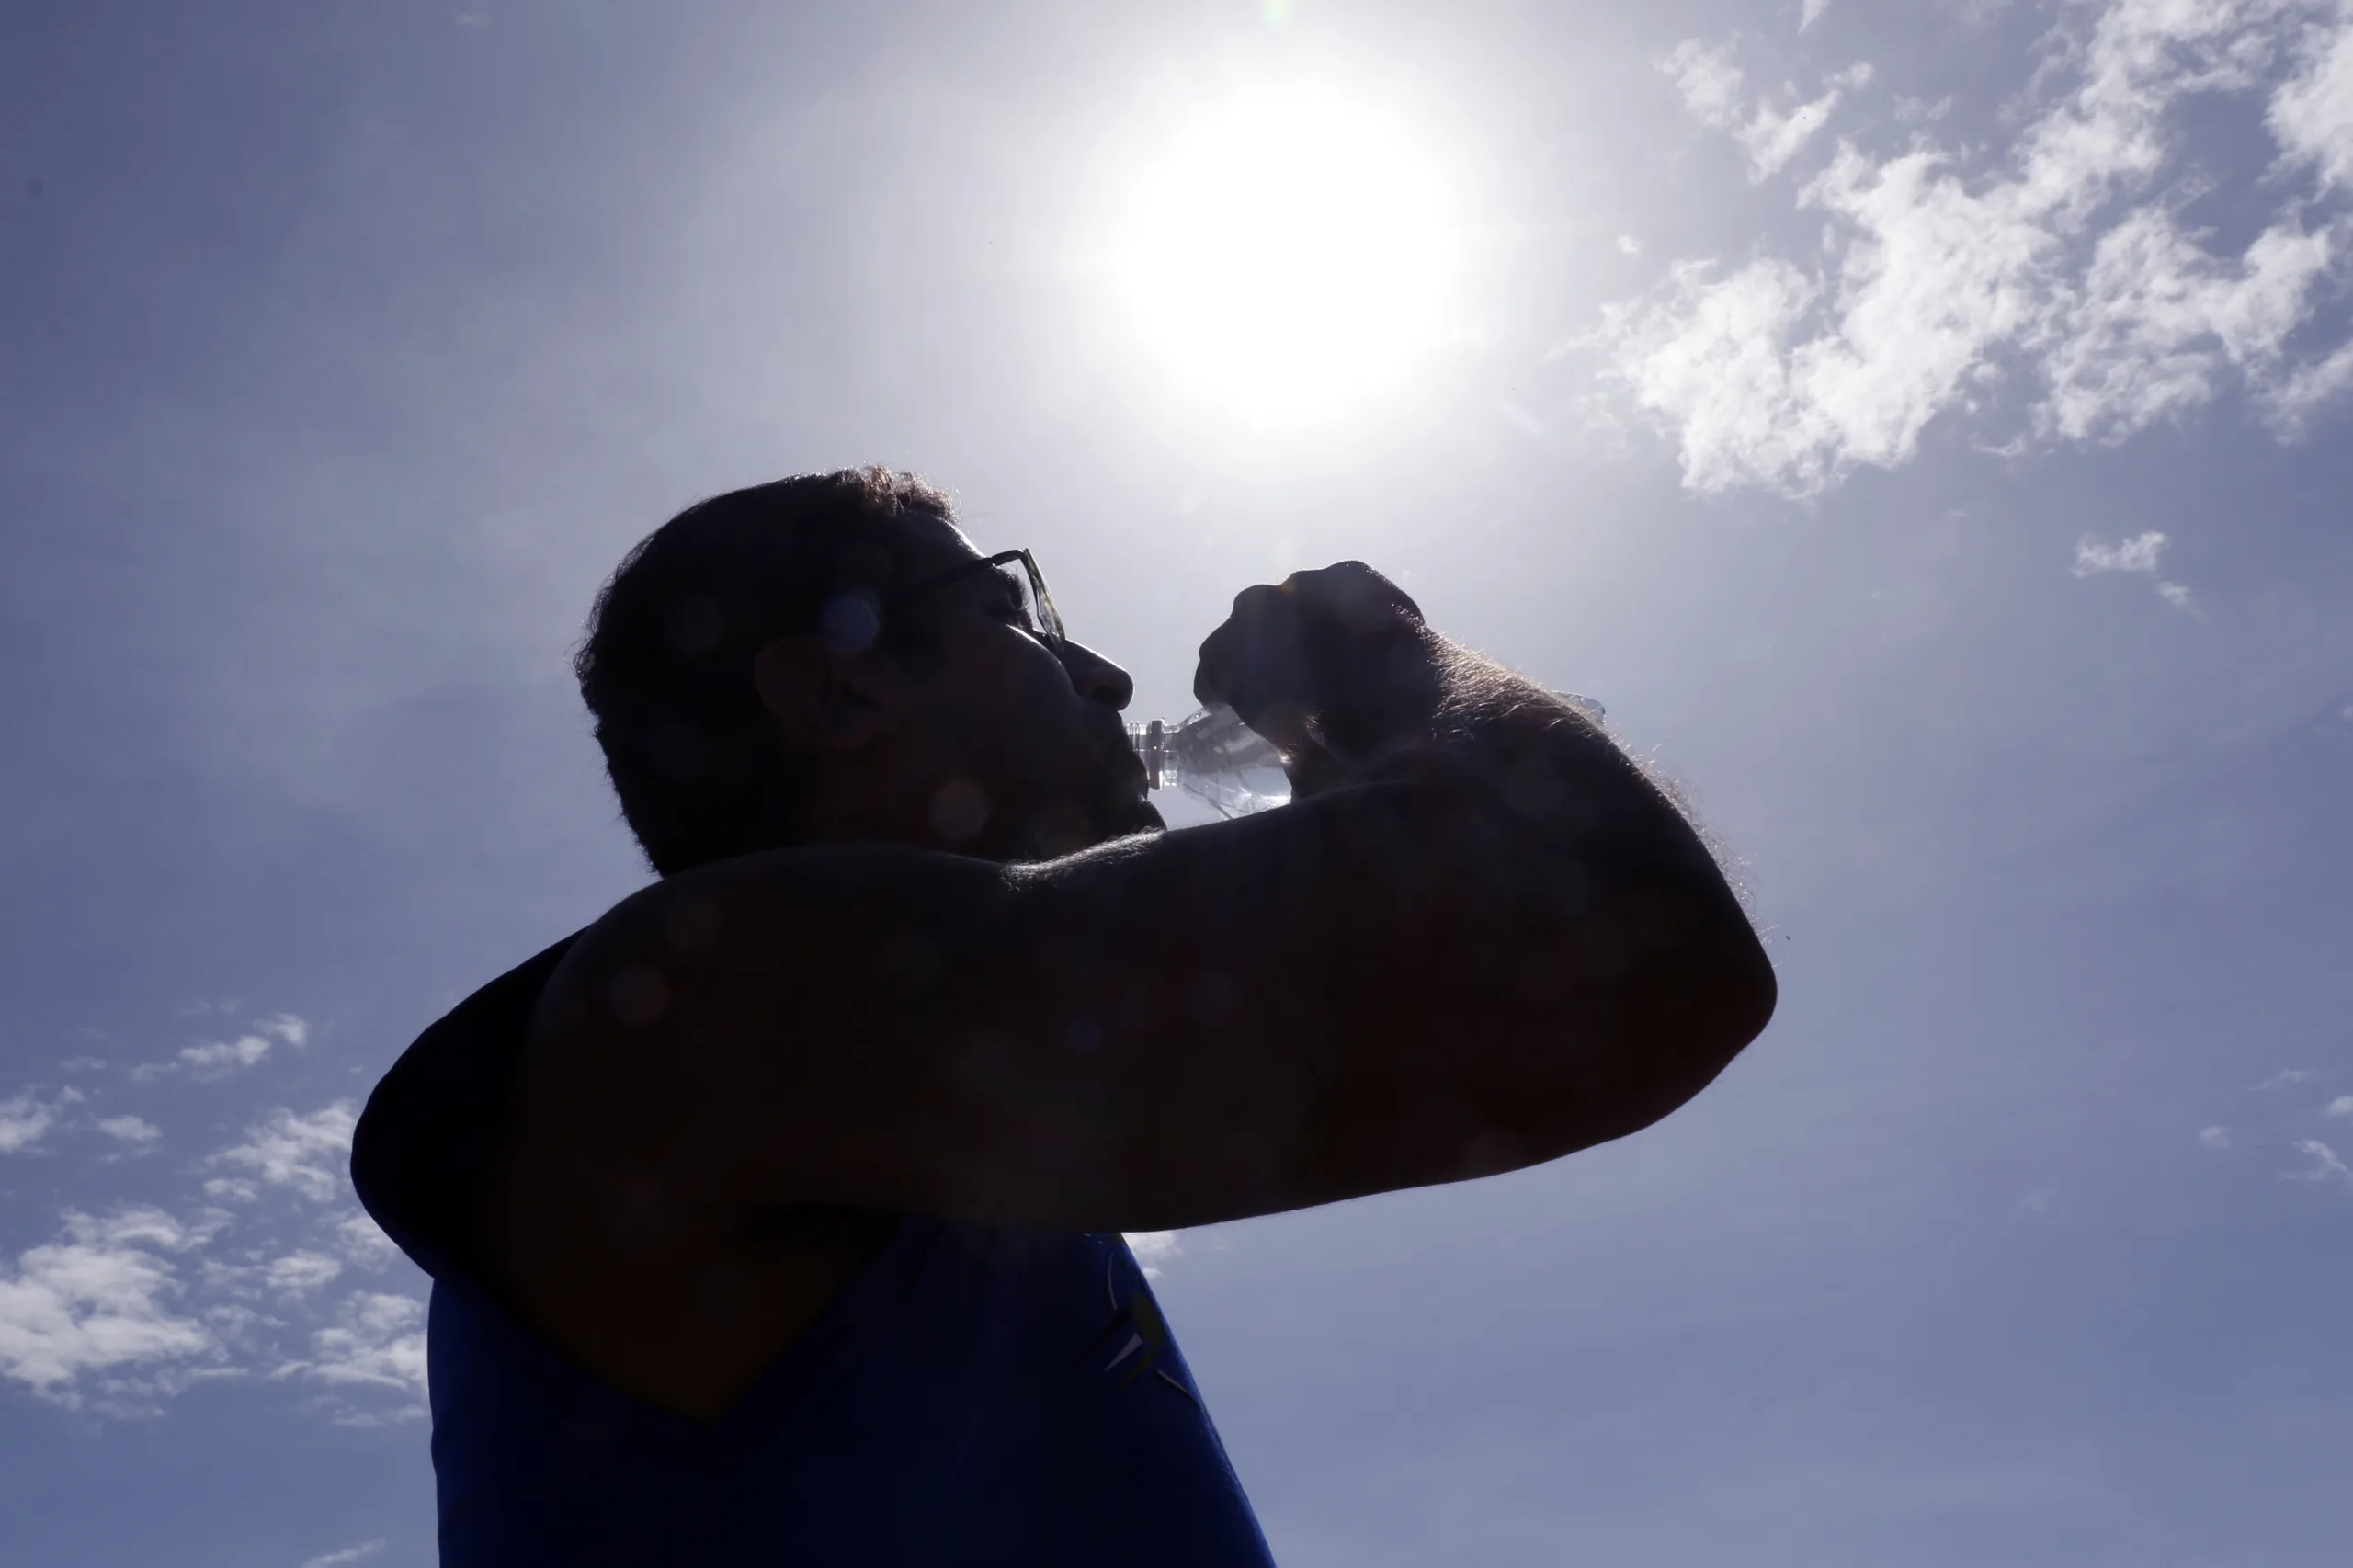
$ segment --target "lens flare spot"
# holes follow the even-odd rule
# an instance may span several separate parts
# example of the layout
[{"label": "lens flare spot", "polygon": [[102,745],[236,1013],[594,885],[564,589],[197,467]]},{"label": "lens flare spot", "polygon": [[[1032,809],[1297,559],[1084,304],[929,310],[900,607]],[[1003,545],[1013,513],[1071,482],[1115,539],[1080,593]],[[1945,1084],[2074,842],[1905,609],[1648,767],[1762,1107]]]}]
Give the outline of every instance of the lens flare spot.
[{"label": "lens flare spot", "polygon": [[642,1028],[658,1021],[666,1011],[670,996],[667,983],[660,972],[644,965],[631,965],[621,969],[611,977],[607,989],[607,1002],[611,1017],[625,1028]]},{"label": "lens flare spot", "polygon": [[958,778],[941,786],[933,796],[930,811],[931,825],[940,839],[958,845],[976,837],[985,825],[993,809],[985,793],[972,781]]}]

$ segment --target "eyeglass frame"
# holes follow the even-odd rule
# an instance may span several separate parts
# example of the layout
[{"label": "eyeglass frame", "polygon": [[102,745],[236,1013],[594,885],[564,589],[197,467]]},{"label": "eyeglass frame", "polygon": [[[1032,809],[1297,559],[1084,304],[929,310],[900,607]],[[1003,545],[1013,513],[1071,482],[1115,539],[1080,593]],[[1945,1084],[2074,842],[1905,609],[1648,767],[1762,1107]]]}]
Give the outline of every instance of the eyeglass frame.
[{"label": "eyeglass frame", "polygon": [[1030,629],[1031,634],[1059,656],[1069,642],[1062,618],[1048,591],[1043,577],[1029,549],[1017,548],[962,562],[890,596],[881,606],[885,616],[913,601],[973,575],[1019,562],[1029,579],[1041,624]]}]

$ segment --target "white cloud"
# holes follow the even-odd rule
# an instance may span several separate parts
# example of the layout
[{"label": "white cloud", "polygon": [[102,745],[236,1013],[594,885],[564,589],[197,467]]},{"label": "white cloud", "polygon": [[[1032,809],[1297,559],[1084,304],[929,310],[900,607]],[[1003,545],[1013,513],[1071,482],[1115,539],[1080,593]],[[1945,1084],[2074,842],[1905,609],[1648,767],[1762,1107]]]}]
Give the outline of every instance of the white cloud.
[{"label": "white cloud", "polygon": [[238,1069],[256,1065],[268,1055],[273,1043],[269,1038],[259,1034],[247,1034],[231,1041],[209,1043],[181,1050],[175,1060],[178,1064],[199,1077],[224,1075]]},{"label": "white cloud", "polygon": [[2348,342],[2320,362],[2295,368],[2275,390],[2270,400],[2274,426],[2286,437],[2301,437],[2313,415],[2353,388],[2353,342]]},{"label": "white cloud", "polygon": [[76,1212],[68,1212],[67,1233],[77,1241],[108,1245],[142,1244],[177,1253],[199,1249],[210,1240],[212,1233],[207,1227],[191,1225],[153,1205],[139,1205],[118,1210],[100,1221]]},{"label": "white cloud", "polygon": [[2298,1085],[2308,1082],[2317,1075],[2315,1070],[2305,1068],[2281,1069],[2254,1087],[2252,1092],[2260,1093]]},{"label": "white cloud", "polygon": [[2198,1140],[2203,1147],[2216,1151],[2228,1150],[2232,1145],[2232,1137],[2228,1129],[2221,1126],[2209,1126],[2198,1131]]},{"label": "white cloud", "polygon": [[270,1289],[290,1294],[302,1295],[329,1284],[341,1274],[343,1266],[340,1260],[318,1252],[298,1251],[272,1260],[264,1271],[264,1281]]},{"label": "white cloud", "polygon": [[[245,1142],[213,1155],[211,1163],[244,1166],[255,1172],[260,1183],[288,1187],[316,1202],[330,1202],[340,1190],[357,1118],[349,1101],[337,1101],[305,1117],[282,1108],[248,1129]],[[206,1185],[207,1195],[251,1201],[256,1191],[252,1182],[236,1178],[219,1178]]]},{"label": "white cloud", "polygon": [[133,1080],[143,1082],[182,1072],[202,1080],[217,1079],[256,1065],[267,1059],[276,1045],[284,1044],[299,1050],[307,1045],[310,1025],[298,1016],[282,1013],[259,1020],[233,1040],[202,1043],[180,1050],[169,1062],[145,1064],[133,1070]]},{"label": "white cloud", "polygon": [[162,1137],[161,1129],[134,1114],[97,1119],[92,1125],[107,1136],[126,1144],[142,1145],[153,1143]]},{"label": "white cloud", "polygon": [[1750,124],[1739,134],[1751,155],[1753,177],[1761,178],[1779,172],[1827,122],[1841,96],[1834,89],[1782,115],[1761,106]]},{"label": "white cloud", "polygon": [[2343,1180],[2353,1185],[2353,1172],[2329,1145],[2317,1140],[2297,1140],[2291,1147],[2313,1161],[2311,1166],[2302,1172],[2287,1173],[2291,1179],[2319,1183]]},{"label": "white cloud", "polygon": [[[2154,530],[2111,543],[2086,534],[2078,540],[2073,574],[2080,577],[2109,573],[2156,574],[2168,538],[2163,532]],[[2162,580],[2154,585],[2159,596],[2175,608],[2188,609],[2192,595],[2185,585]]]},{"label": "white cloud", "polygon": [[1701,489],[1719,489],[1752,474],[1803,473],[1819,468],[1821,453],[1836,437],[1826,419],[1797,386],[1786,340],[1817,297],[1813,281],[1789,263],[1767,258],[1720,278],[1712,262],[1677,262],[1668,273],[1668,299],[1606,307],[1601,333],[1637,405],[1669,415],[1681,427],[1686,483]]},{"label": "white cloud", "polygon": [[347,1565],[380,1554],[387,1546],[386,1540],[376,1540],[307,1559],[301,1568],[344,1568]]},{"label": "white cloud", "polygon": [[[2322,0],[2109,0],[2085,40],[2056,62],[2052,76],[2066,84],[1984,167],[1974,155],[1922,140],[1881,159],[1844,140],[1796,199],[1829,219],[1821,260],[1806,267],[1768,254],[1727,271],[1712,263],[1679,261],[1650,296],[1608,306],[1592,338],[1627,396],[1678,439],[1686,484],[1701,491],[1757,484],[1801,495],[1824,490],[1859,465],[1894,467],[1912,458],[1928,424],[1940,416],[1990,415],[1996,392],[2012,380],[2026,387],[2025,430],[2045,442],[2115,441],[2204,406],[2226,383],[2244,386],[2284,437],[2353,383],[2353,344],[2313,359],[2290,352],[2325,286],[2343,275],[2353,220],[2336,160],[2353,158],[2340,59],[2353,10],[2344,9],[2325,48],[2305,35]],[[2287,67],[2268,101],[2284,158],[2315,169],[2313,190],[2286,192],[2268,227],[2238,255],[2218,254],[2177,217],[2193,185],[2178,174],[2174,110],[2193,95],[2256,93]],[[1789,114],[1748,107],[1740,73],[1723,51],[1692,41],[1665,62],[1694,117],[1739,141],[1760,178],[1791,160],[1836,106],[1838,86]]]},{"label": "white cloud", "polygon": [[2353,1119],[2353,1095],[2336,1096],[2324,1110],[2323,1115],[2332,1119]]},{"label": "white cloud", "polygon": [[2040,417],[2047,432],[2069,440],[2116,438],[2200,408],[2215,394],[2218,377],[2233,367],[2261,378],[2277,370],[2288,336],[2310,313],[2312,293],[2332,270],[2338,247],[2329,230],[2304,232],[2301,216],[2285,216],[2256,239],[2235,262],[2213,257],[2177,227],[2172,213],[2149,205],[2130,213],[2097,240],[2081,290],[2042,324],[2051,336],[2041,365],[2049,387]]},{"label": "white cloud", "polygon": [[169,1254],[200,1244],[201,1237],[157,1209],[135,1209],[100,1220],[70,1212],[61,1239],[22,1253],[12,1269],[0,1264],[0,1373],[28,1385],[39,1395],[70,1406],[83,1403],[75,1382],[85,1374],[133,1365],[179,1362],[218,1355],[219,1344],[202,1322],[175,1313],[170,1302],[181,1289]]},{"label": "white cloud", "polygon": [[41,1101],[30,1089],[0,1102],[0,1155],[22,1153],[34,1149],[60,1119],[64,1107],[83,1098],[79,1091],[67,1087],[48,1102]]},{"label": "white cloud", "polygon": [[1182,1256],[1181,1231],[1125,1233],[1125,1241],[1142,1267],[1148,1280],[1163,1278],[1158,1265]]},{"label": "white cloud", "polygon": [[256,1031],[300,1050],[307,1046],[310,1029],[307,1021],[295,1015],[281,1013],[264,1019],[255,1026]]},{"label": "white cloud", "polygon": [[1800,23],[1801,33],[1810,28],[1828,8],[1831,0],[1803,0]]},{"label": "white cloud", "polygon": [[2086,534],[2078,543],[2074,572],[2078,576],[2114,572],[2155,573],[2168,537],[2161,531],[2148,531],[2111,545]]},{"label": "white cloud", "polygon": [[282,1378],[299,1376],[337,1385],[366,1385],[401,1391],[411,1395],[420,1412],[426,1393],[426,1360],[424,1304],[412,1298],[382,1292],[361,1292],[344,1301],[337,1324],[313,1333],[310,1358],[283,1364],[274,1375]]},{"label": "white cloud", "polygon": [[1732,62],[1729,49],[1711,46],[1697,38],[1682,41],[1659,62],[1658,69],[1674,79],[1688,113],[1711,128],[1729,130],[1741,123],[1743,74]]},{"label": "white cloud", "polygon": [[2342,4],[2333,26],[2315,26],[2303,36],[2301,70],[2269,102],[2268,121],[2286,157],[2313,166],[2326,187],[2353,187],[2353,4]]},{"label": "white cloud", "polygon": [[[339,1423],[412,1419],[420,1414],[425,1374],[422,1304],[384,1289],[399,1255],[380,1229],[351,1202],[343,1175],[355,1119],[350,1103],[338,1101],[305,1114],[277,1108],[194,1167],[207,1197],[233,1196],[236,1207],[141,1205],[93,1215],[68,1210],[53,1240],[0,1266],[0,1374],[52,1403],[117,1415],[151,1414],[161,1400],[203,1379],[263,1372],[324,1389],[317,1404]],[[129,1125],[82,1124],[137,1147],[157,1135],[139,1118],[113,1118]]]},{"label": "white cloud", "polygon": [[397,1246],[364,1210],[354,1210],[339,1221],[335,1227],[337,1243],[347,1261],[369,1269],[383,1267],[400,1255]]},{"label": "white cloud", "polygon": [[1824,126],[1841,100],[1843,86],[1866,85],[1872,75],[1868,66],[1856,67],[1816,97],[1783,113],[1760,101],[1752,110],[1744,106],[1744,73],[1732,62],[1730,51],[1695,39],[1685,40],[1659,62],[1659,69],[1674,80],[1688,111],[1703,124],[1732,135],[1750,155],[1752,180],[1761,180],[1779,172]]}]

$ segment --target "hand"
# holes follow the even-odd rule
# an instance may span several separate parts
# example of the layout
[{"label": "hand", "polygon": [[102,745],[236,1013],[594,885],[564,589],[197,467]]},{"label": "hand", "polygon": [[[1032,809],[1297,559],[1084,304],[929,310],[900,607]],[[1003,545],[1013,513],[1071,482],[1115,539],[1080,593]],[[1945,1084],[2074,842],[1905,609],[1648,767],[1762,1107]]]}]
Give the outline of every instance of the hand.
[{"label": "hand", "polygon": [[1317,571],[1294,573],[1279,585],[1256,585],[1236,596],[1232,614],[1202,644],[1193,688],[1198,700],[1232,706],[1244,722],[1298,764],[1322,756],[1346,766],[1381,750],[1417,720],[1427,722],[1437,693],[1437,642],[1414,601],[1392,582],[1364,563],[1348,560]]}]

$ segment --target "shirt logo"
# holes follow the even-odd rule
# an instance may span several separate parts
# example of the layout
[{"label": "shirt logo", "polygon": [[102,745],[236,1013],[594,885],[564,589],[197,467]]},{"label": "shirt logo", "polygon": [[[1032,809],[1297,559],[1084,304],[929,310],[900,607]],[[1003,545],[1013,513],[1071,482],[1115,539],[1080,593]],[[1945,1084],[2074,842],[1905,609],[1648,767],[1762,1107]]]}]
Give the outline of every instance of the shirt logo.
[{"label": "shirt logo", "polygon": [[1126,1388],[1150,1373],[1198,1405],[1192,1391],[1166,1369],[1154,1367],[1158,1355],[1170,1341],[1166,1324],[1148,1290],[1140,1285],[1122,1304],[1118,1292],[1118,1249],[1109,1249],[1107,1258],[1106,1290],[1112,1319],[1076,1359],[1090,1362],[1109,1352],[1098,1369],[1102,1376],[1119,1375],[1116,1387]]}]

